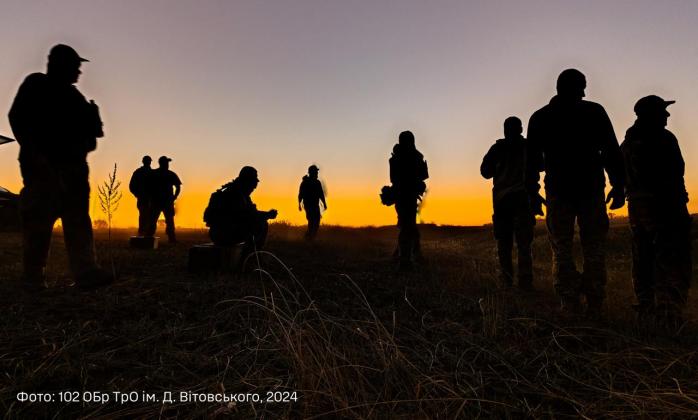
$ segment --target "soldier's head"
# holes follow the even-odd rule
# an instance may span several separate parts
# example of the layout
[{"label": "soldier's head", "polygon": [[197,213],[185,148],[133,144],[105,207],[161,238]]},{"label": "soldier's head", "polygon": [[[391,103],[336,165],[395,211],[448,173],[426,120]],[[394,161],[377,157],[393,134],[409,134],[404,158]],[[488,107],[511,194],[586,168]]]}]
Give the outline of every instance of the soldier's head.
[{"label": "soldier's head", "polygon": [[520,119],[514,116],[512,116],[507,118],[504,122],[504,132],[505,138],[514,138],[519,137],[522,133],[523,129],[522,128],[522,123]]},{"label": "soldier's head", "polygon": [[558,75],[557,84],[557,92],[559,96],[569,99],[581,100],[585,96],[586,80],[584,74],[576,69],[566,69]]},{"label": "soldier's head", "polygon": [[249,166],[244,166],[240,171],[237,179],[240,184],[243,192],[247,195],[251,194],[256,188],[259,182],[257,170],[253,167]]},{"label": "soldier's head", "polygon": [[170,161],[171,163],[172,159],[165,156],[161,156],[158,160],[159,166],[160,168],[165,169],[169,169],[169,163]]},{"label": "soldier's head", "polygon": [[88,60],[79,56],[77,52],[70,46],[62,44],[58,44],[51,48],[48,58],[47,71],[47,75],[63,83],[73,84],[77,82],[81,73],[80,68],[82,62],[87,62]]},{"label": "soldier's head", "polygon": [[411,149],[415,149],[415,137],[411,131],[402,131],[399,136],[399,140],[398,144],[399,144],[401,149],[404,150]]},{"label": "soldier's head", "polygon": [[319,168],[315,165],[311,165],[308,169],[308,173],[310,177],[316,179],[318,178]]},{"label": "soldier's head", "polygon": [[142,162],[144,167],[150,167],[152,162],[152,158],[150,156],[146,155],[144,157],[143,155]]},{"label": "soldier's head", "polygon": [[661,127],[666,127],[670,113],[665,109],[676,101],[667,101],[656,95],[649,95],[638,100],[634,107],[634,111],[640,121]]}]

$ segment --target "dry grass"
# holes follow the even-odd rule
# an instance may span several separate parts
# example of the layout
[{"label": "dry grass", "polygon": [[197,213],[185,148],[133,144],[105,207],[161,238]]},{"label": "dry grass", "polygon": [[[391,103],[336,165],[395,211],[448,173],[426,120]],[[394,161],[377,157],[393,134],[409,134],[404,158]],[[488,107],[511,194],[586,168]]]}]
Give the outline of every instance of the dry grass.
[{"label": "dry grass", "polygon": [[[541,234],[536,241],[538,293],[495,288],[493,243],[486,229],[423,229],[424,249],[429,262],[412,275],[398,276],[390,259],[396,233],[390,229],[325,228],[317,245],[301,242],[302,230],[288,226],[274,225],[268,251],[250,260],[247,275],[192,276],[184,273],[188,245],[205,240],[202,232],[182,232],[182,243],[152,252],[127,249],[125,232],[113,233],[112,250],[121,281],[107,290],[82,294],[60,286],[66,283],[64,252],[60,243],[53,247],[49,278],[54,288],[35,296],[18,288],[18,235],[3,235],[0,240],[0,293],[4,312],[0,322],[0,405],[7,418],[75,417],[94,418],[175,417],[346,418],[595,417],[698,417],[698,337],[694,324],[687,325],[679,336],[638,328],[631,319],[626,230],[619,226],[611,235],[608,322],[594,323],[560,317],[550,284],[547,243]],[[29,404],[16,401],[17,391],[55,392],[68,389],[77,391],[228,392],[297,391],[300,398],[295,404],[167,404],[142,402],[133,404]],[[695,317],[696,300],[692,297],[690,317]]]}]

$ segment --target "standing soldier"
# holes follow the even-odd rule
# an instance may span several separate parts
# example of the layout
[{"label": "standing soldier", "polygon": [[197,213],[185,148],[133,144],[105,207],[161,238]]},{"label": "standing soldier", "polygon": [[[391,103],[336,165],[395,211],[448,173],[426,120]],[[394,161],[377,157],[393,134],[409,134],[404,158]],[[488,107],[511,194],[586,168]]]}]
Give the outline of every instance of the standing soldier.
[{"label": "standing soldier", "polygon": [[682,310],[686,303],[692,271],[691,262],[691,219],[687,208],[688,196],[684,182],[684,161],[676,138],[666,127],[669,114],[665,108],[675,101],[666,101],[654,94],[638,100],[634,107],[637,118],[633,126],[627,130],[624,142],[621,146],[625,163],[626,173],[629,217],[633,236],[633,267],[632,272],[634,288],[638,302],[637,308],[640,319],[646,320],[648,316],[656,315],[659,322],[675,329],[682,324]]},{"label": "standing soldier", "polygon": [[87,101],[74,85],[79,80],[81,64],[87,60],[79,56],[74,48],[60,44],[53,47],[49,54],[46,74],[36,73],[29,75],[20,86],[9,114],[10,124],[20,146],[19,160],[24,186],[21,192],[20,205],[23,235],[23,282],[28,288],[37,289],[45,286],[45,270],[54,223],[59,217],[62,221],[65,242],[71,270],[78,288],[90,289],[108,284],[114,279],[108,273],[98,268],[95,255],[92,225],[89,215],[89,191],[87,154],[96,149],[96,138],[103,137],[102,124],[96,104]]},{"label": "standing soldier", "polygon": [[178,176],[174,172],[169,169],[169,163],[173,160],[165,156],[161,156],[158,161],[159,167],[153,171],[153,203],[152,224],[156,225],[160,214],[163,213],[165,220],[167,237],[170,243],[176,243],[175,227],[174,220],[175,211],[174,204],[180,193],[182,184]]},{"label": "standing soldier", "polygon": [[319,228],[321,218],[320,205],[320,201],[324,209],[328,210],[322,185],[318,178],[319,168],[315,165],[311,165],[308,169],[308,174],[303,177],[299,188],[298,201],[298,207],[299,211],[305,209],[308,226],[306,234],[306,239],[310,240],[314,239]]},{"label": "standing soldier", "polygon": [[503,286],[511,286],[513,282],[512,248],[515,236],[518,250],[518,286],[523,289],[532,289],[533,278],[531,245],[534,233],[535,217],[531,210],[524,182],[525,164],[525,141],[521,134],[522,130],[521,120],[515,117],[508,117],[504,123],[504,138],[497,141],[484,157],[480,170],[483,177],[487,179],[493,178],[493,224],[500,267],[500,280]]},{"label": "standing soldier", "polygon": [[[593,318],[599,317],[605,293],[606,274],[605,259],[605,242],[609,225],[605,204],[612,200],[610,209],[618,209],[624,205],[624,175],[622,155],[609,117],[602,106],[582,99],[585,95],[586,81],[584,75],[576,69],[567,69],[560,74],[557,81],[557,94],[549,103],[531,116],[528,127],[527,176],[527,187],[535,213],[540,213],[542,202],[538,198],[540,170],[545,170],[545,188],[547,204],[547,223],[553,255],[553,273],[556,290],[561,299],[562,309],[570,314],[580,311],[580,295],[586,295],[587,315]],[[578,226],[584,261],[583,274],[577,272],[572,252],[575,220]],[[606,200],[604,196],[605,180],[604,169],[607,173],[612,187]]]},{"label": "standing soldier", "polygon": [[398,220],[397,224],[399,229],[398,243],[400,270],[410,270],[413,266],[413,257],[421,257],[420,239],[416,221],[418,202],[426,191],[426,185],[424,181],[428,178],[428,168],[422,154],[416,148],[414,134],[409,131],[402,131],[399,136],[399,142],[394,146],[392,155],[389,161],[391,182],[395,199],[395,204]]},{"label": "standing soldier", "polygon": [[153,171],[151,167],[152,158],[146,155],[142,159],[143,166],[135,170],[132,175],[129,185],[130,192],[136,197],[139,214],[138,236],[153,236],[155,229],[152,219],[153,206],[152,201],[152,179]]}]

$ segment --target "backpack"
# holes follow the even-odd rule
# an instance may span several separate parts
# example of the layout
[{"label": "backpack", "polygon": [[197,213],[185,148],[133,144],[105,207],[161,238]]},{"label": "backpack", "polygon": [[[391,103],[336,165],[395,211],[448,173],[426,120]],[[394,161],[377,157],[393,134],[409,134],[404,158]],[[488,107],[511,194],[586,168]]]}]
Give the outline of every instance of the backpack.
[{"label": "backpack", "polygon": [[204,212],[203,219],[207,227],[211,227],[221,222],[225,216],[225,191],[228,186],[228,183],[211,194],[208,205]]}]

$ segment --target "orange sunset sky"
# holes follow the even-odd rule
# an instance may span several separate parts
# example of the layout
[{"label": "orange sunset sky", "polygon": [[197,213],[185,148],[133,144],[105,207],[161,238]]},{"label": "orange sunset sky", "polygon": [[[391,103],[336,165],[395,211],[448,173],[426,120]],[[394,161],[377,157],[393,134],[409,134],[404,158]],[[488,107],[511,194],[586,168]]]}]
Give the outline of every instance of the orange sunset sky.
[{"label": "orange sunset sky", "polygon": [[[691,198],[698,196],[698,149],[694,141],[698,133],[698,28],[698,2],[684,1],[503,1],[278,1],[26,1],[4,0],[0,33],[4,41],[0,74],[0,134],[12,135],[6,116],[18,87],[27,74],[44,70],[47,53],[55,43],[67,43],[88,59],[77,88],[100,105],[106,135],[90,158],[94,201],[97,183],[104,181],[116,162],[124,196],[114,224],[123,227],[136,226],[135,199],[126,191],[129,178],[144,154],[172,157],[171,167],[184,181],[175,219],[178,226],[203,227],[202,214],[211,192],[234,177],[244,164],[258,168],[261,182],[253,198],[260,209],[278,208],[280,220],[305,223],[296,203],[297,188],[309,164],[317,164],[326,187],[329,207],[322,222],[354,226],[394,224],[395,210],[381,205],[377,194],[388,181],[388,157],[400,131],[412,130],[430,168],[429,190],[419,218],[424,222],[461,225],[486,224],[491,218],[490,183],[479,176],[480,159],[502,132],[502,120],[513,114],[525,121],[555,94],[555,77],[565,68],[576,67],[587,75],[587,99],[601,103],[609,113],[620,142],[634,119],[633,104],[641,97],[653,93],[674,101],[668,128],[677,135],[686,163],[686,180]],[[16,143],[0,146],[0,185],[17,193],[21,188]],[[104,219],[96,202],[92,207],[93,219]],[[693,199],[688,205],[694,213],[698,208]]]}]

